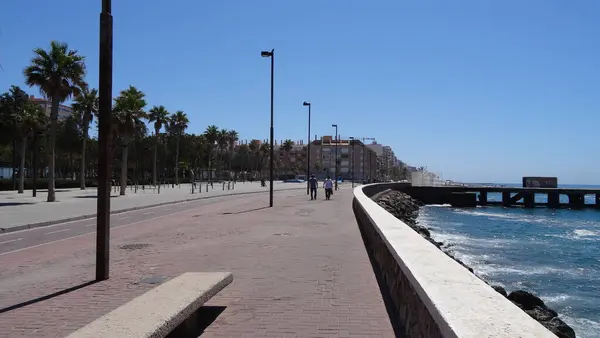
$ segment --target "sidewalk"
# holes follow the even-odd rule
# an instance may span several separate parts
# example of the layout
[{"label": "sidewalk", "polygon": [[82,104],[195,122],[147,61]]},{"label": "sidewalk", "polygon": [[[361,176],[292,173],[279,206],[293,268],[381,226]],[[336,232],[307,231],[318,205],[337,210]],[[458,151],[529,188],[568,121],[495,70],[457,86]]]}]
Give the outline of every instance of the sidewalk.
[{"label": "sidewalk", "polygon": [[[204,306],[224,310],[204,332],[204,337],[394,337],[393,332],[351,209],[351,189],[344,188],[336,192],[331,201],[309,201],[303,191],[281,191],[275,194],[275,208],[265,208],[262,196],[233,197],[161,219],[112,230],[111,279],[54,297],[1,312],[6,308],[76,286],[91,280],[94,275],[94,235],[84,236],[11,254],[0,256],[0,330],[7,337],[62,337],[155,286],[139,281],[152,276],[175,276],[186,271],[231,271],[234,275],[234,282]],[[141,244],[137,250],[119,248],[126,244]]]},{"label": "sidewalk", "polygon": [[[31,191],[27,191],[23,194],[19,194],[15,191],[6,191],[0,192],[0,233],[23,230],[28,228],[53,224],[71,220],[76,220],[96,216],[97,192],[95,188],[89,188],[85,190],[75,189],[58,189],[56,193],[57,202],[50,203],[46,202],[47,190],[38,191],[36,198],[31,197]],[[125,196],[119,196],[118,188],[111,193],[111,212],[121,212],[153,206],[194,199],[234,194],[257,192],[268,192],[268,187],[260,187],[260,183],[238,183],[228,191],[226,183],[224,191],[222,183],[214,183],[213,188],[206,189],[206,183],[202,182],[202,191],[195,190],[194,194],[191,194],[191,184],[182,184],[173,188],[169,185],[161,187],[159,195],[158,190],[149,188],[142,190],[140,185],[137,192],[132,188],[128,188]],[[304,184],[274,182],[274,190],[289,189],[306,189]]]}]

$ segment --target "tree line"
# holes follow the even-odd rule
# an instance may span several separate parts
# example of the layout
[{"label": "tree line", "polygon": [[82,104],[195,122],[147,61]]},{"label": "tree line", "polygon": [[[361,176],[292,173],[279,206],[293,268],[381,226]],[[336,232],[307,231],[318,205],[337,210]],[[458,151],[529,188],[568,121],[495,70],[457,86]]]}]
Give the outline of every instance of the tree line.
[{"label": "tree line", "polygon": [[[25,82],[28,86],[37,88],[50,102],[51,107],[49,116],[26,92],[17,86],[13,86],[5,93],[0,96],[0,167],[18,167],[18,191],[22,194],[28,181],[38,177],[47,182],[49,203],[56,200],[56,184],[71,187],[76,177],[81,189],[85,189],[87,185],[94,184],[98,165],[98,140],[89,135],[92,122],[98,113],[98,92],[85,81],[86,71],[85,58],[65,43],[52,41],[48,50],[35,48],[31,62],[23,71]],[[120,194],[124,196],[127,185],[133,182],[155,184],[168,179],[178,184],[182,173],[195,169],[194,173],[206,172],[208,179],[217,178],[231,179],[235,173],[248,172],[260,175],[264,172],[269,154],[269,144],[256,140],[236,146],[239,136],[235,130],[220,129],[213,125],[207,127],[204,133],[199,135],[185,133],[190,122],[186,113],[182,111],[169,112],[163,105],[148,107],[144,93],[134,86],[130,86],[113,99],[112,158],[113,177],[120,180]],[[59,106],[72,97],[72,115],[59,120]],[[288,155],[293,143],[289,139],[281,147]],[[276,166],[282,166],[281,160],[276,158]],[[9,184],[5,178],[0,188]]]}]

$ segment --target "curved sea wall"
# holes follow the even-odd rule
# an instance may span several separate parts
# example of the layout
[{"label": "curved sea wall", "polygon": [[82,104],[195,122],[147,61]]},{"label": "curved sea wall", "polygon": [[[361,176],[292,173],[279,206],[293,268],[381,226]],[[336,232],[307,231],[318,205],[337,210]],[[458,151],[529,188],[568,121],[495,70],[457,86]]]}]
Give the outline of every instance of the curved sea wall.
[{"label": "curved sea wall", "polygon": [[502,288],[492,287],[475,275],[470,268],[441,250],[443,244],[430,239],[429,230],[416,224],[420,203],[407,195],[396,191],[385,191],[391,188],[401,190],[406,184],[375,184],[358,187],[354,191],[353,209],[389,314],[397,336],[426,337],[557,337],[544,326],[550,327],[559,337],[575,337],[574,332],[536,297],[524,291],[513,291],[508,296]]}]

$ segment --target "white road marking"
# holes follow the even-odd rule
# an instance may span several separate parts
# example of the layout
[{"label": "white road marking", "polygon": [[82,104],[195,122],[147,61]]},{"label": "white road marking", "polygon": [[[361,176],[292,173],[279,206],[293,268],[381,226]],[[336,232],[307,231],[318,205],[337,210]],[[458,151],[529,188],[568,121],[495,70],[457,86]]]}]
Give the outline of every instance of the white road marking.
[{"label": "white road marking", "polygon": [[[97,233],[93,231],[87,233],[69,237],[35,245],[11,251],[0,253],[0,256],[6,255],[8,254],[15,253],[47,245],[64,241],[71,239],[77,238],[93,234],[95,235]],[[163,218],[168,217],[173,215],[191,211],[191,209],[187,209],[178,211],[163,215],[154,217],[144,220],[142,220],[122,225],[111,227],[111,230],[125,227],[145,222]],[[246,197],[243,195],[231,195],[226,197],[242,198]],[[70,223],[69,221],[65,223]],[[32,228],[28,230],[33,230]]]},{"label": "white road marking", "polygon": [[[39,247],[71,239],[85,236],[94,234],[95,236],[96,232],[90,232],[83,234],[69,237],[36,245],[7,252],[0,253],[0,257],[1,256],[22,251]],[[154,220],[159,219],[181,213],[188,212],[191,210],[184,210],[180,211],[174,212],[170,214],[159,216],[144,220],[134,222],[122,225],[111,227],[111,230],[137,224],[140,223]]]},{"label": "white road marking", "polygon": [[96,223],[91,223],[93,224],[88,224],[84,226],[87,227],[88,227],[96,225]]},{"label": "white road marking", "polygon": [[1,242],[0,243],[0,244],[4,244],[18,241],[23,240],[23,238],[19,238],[17,239],[9,240]]},{"label": "white road marking", "polygon": [[51,234],[58,233],[66,231],[68,231],[71,229],[62,229],[64,230],[59,230],[46,233],[45,235],[49,235]]},{"label": "white road marking", "polygon": [[151,215],[155,213],[153,212],[147,212],[142,215]]},{"label": "white road marking", "polygon": [[121,217],[118,219],[123,220],[128,219],[132,217],[133,216],[123,216],[125,217]]}]

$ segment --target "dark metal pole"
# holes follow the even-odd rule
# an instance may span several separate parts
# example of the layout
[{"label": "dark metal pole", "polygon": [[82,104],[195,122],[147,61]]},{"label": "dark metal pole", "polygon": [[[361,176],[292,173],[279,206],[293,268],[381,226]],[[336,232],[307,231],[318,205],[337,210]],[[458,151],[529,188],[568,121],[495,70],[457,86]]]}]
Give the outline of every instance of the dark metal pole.
[{"label": "dark metal pole", "polygon": [[309,179],[310,175],[310,159],[311,155],[310,151],[311,139],[311,133],[310,129],[311,125],[311,105],[312,104],[308,103],[308,132],[307,159],[307,168],[306,172],[307,186],[307,195],[309,195],[310,191],[309,192],[310,187],[310,183]]},{"label": "dark metal pole", "polygon": [[337,191],[338,185],[338,146],[340,139],[339,141],[338,132],[338,127],[336,124],[335,128],[336,132],[335,139],[336,139],[335,150],[335,172],[334,176],[335,182],[335,188]]},{"label": "dark metal pole", "polygon": [[270,190],[269,203],[270,207],[273,207],[273,185],[274,179],[273,175],[274,165],[274,48],[271,51],[271,111],[270,134],[270,162],[269,166],[270,174]]},{"label": "dark metal pole", "polygon": [[362,163],[361,175],[362,181],[365,181],[365,173],[366,147],[364,143],[364,138],[362,141],[362,157],[361,165]]},{"label": "dark metal pole", "polygon": [[33,184],[32,191],[32,197],[36,197],[37,195],[37,186],[36,188],[37,182],[37,140],[38,134],[39,133],[35,132],[33,138],[33,156],[32,165],[33,169],[32,180]]},{"label": "dark metal pole", "polygon": [[102,0],[102,12],[100,15],[100,36],[99,59],[99,150],[98,173],[97,221],[96,254],[96,280],[100,281],[109,279],[109,252],[110,230],[110,187],[109,183],[111,151],[111,124],[112,114],[111,110],[112,100],[112,67],[113,45],[113,26],[111,10],[111,0]]},{"label": "dark metal pole", "polygon": [[354,184],[355,176],[354,178],[355,168],[355,163],[354,165],[355,159],[355,151],[354,144],[355,146],[355,141],[353,138],[352,143],[352,188],[354,188]]},{"label": "dark metal pole", "polygon": [[13,141],[12,144],[12,153],[13,157],[12,170],[12,181],[13,185],[12,189],[13,191],[16,190],[16,176],[15,174],[17,165],[16,142],[17,141]]}]

